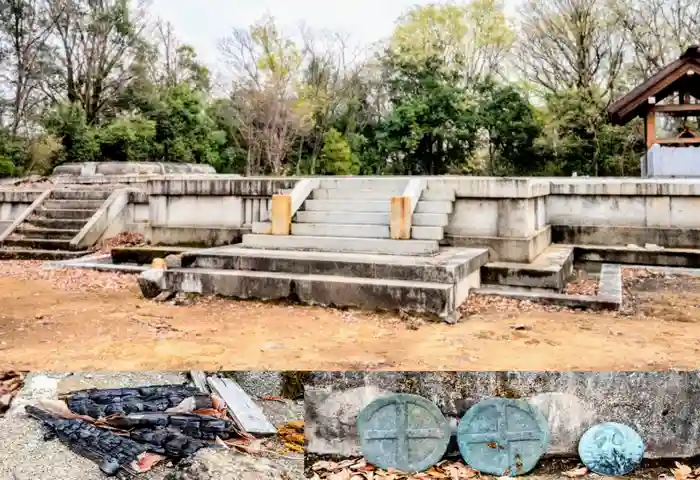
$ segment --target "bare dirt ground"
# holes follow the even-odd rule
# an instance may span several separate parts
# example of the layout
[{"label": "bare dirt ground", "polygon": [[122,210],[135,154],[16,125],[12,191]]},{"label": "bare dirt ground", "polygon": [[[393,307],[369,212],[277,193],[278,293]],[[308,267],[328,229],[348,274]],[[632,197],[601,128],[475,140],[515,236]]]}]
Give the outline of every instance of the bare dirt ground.
[{"label": "bare dirt ground", "polygon": [[[579,312],[490,297],[473,296],[465,307],[465,318],[457,325],[433,324],[405,316],[274,303],[202,298],[189,305],[160,304],[141,298],[134,276],[75,270],[44,270],[37,262],[0,262],[0,363],[5,369],[70,371],[81,370],[181,370],[185,369],[294,370],[586,370],[590,371],[688,369],[700,367],[700,279],[653,274],[643,271],[625,271],[627,303],[623,312]],[[591,286],[583,282],[572,290],[585,292]]]}]

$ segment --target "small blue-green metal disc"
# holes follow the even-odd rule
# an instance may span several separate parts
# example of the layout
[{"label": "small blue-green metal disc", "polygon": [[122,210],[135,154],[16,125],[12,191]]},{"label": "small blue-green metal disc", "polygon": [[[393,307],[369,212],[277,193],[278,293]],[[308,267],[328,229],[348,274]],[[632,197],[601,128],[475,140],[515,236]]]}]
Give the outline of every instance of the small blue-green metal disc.
[{"label": "small blue-green metal disc", "polygon": [[622,476],[630,473],[641,464],[645,449],[643,439],[634,429],[622,424],[610,422],[595,425],[585,432],[579,442],[579,456],[586,467],[594,473],[607,476]]},{"label": "small blue-green metal disc", "polygon": [[449,423],[435,404],[420,396],[409,394],[391,394],[377,399],[362,409],[357,419],[357,430],[362,454],[369,463],[381,468],[393,468],[406,473],[420,472],[438,463],[446,452],[450,437]]},{"label": "small blue-green metal disc", "polygon": [[526,474],[534,468],[541,457],[546,452],[549,441],[548,421],[537,407],[524,401],[501,398],[492,398],[480,402],[469,409],[459,423],[457,437],[459,449],[465,461],[470,467],[483,473],[498,476],[514,476]]}]

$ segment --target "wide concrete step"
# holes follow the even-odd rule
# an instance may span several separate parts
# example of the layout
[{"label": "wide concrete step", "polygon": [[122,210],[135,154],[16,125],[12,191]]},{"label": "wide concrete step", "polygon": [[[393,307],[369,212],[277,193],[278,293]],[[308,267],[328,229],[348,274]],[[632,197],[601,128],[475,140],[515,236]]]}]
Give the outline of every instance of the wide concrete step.
[{"label": "wide concrete step", "polygon": [[106,200],[112,192],[108,190],[55,190],[50,194],[50,199],[65,200]]},{"label": "wide concrete step", "polygon": [[60,219],[46,218],[37,216],[33,216],[28,219],[25,222],[35,227],[53,229],[75,229],[80,230],[85,224],[87,220],[79,219],[75,220],[71,219]]},{"label": "wide concrete step", "polygon": [[[296,251],[292,250],[267,250],[247,248],[236,246],[225,246],[185,253],[182,258],[182,267],[200,268],[220,270],[236,270],[357,277],[420,281],[439,283],[457,283],[476,271],[488,261],[488,249],[443,248],[438,255],[426,257]],[[116,250],[112,250],[113,257]]]},{"label": "wide concrete step", "polygon": [[[310,236],[364,238],[383,238],[387,239],[391,238],[390,227],[382,225],[342,224],[338,224],[322,223],[318,224],[308,223],[296,223],[292,225],[292,235]],[[421,240],[442,240],[444,237],[444,231],[442,227],[412,227],[411,232],[411,238]]]},{"label": "wide concrete step", "polygon": [[[338,212],[318,211],[300,211],[296,213],[295,223],[326,223],[330,224],[337,223],[371,225],[390,225],[390,213],[352,212],[342,211]],[[412,226],[426,226],[445,227],[448,223],[448,214],[431,214],[419,213],[412,216]]]},{"label": "wide concrete step", "polygon": [[242,246],[252,248],[262,249],[314,251],[348,253],[363,253],[389,255],[435,255],[439,249],[438,241],[429,240],[399,240],[368,238],[360,238],[321,236],[300,236],[296,235],[284,236],[257,234],[244,234],[242,240]]},{"label": "wide concrete step", "polygon": [[419,201],[441,201],[454,202],[456,198],[455,191],[451,189],[424,189],[420,197]]},{"label": "wide concrete step", "polygon": [[278,300],[289,299],[307,304],[341,307],[354,307],[369,310],[395,310],[402,309],[433,314],[442,317],[449,315],[455,308],[455,287],[450,284],[370,278],[344,277],[340,276],[230,270],[196,269],[172,269],[164,270],[165,287],[171,290],[244,299]]},{"label": "wide concrete step", "polygon": [[0,260],[64,260],[77,258],[87,254],[87,251],[76,251],[54,250],[32,249],[8,248],[0,248]]},{"label": "wide concrete step", "polygon": [[80,209],[48,209],[42,207],[35,210],[35,214],[38,216],[51,219],[83,220],[85,221],[91,218],[95,214],[96,210]]},{"label": "wide concrete step", "polygon": [[392,196],[401,195],[404,189],[403,187],[398,187],[394,188],[384,188],[380,190],[372,189],[332,188],[334,189],[315,189],[312,193],[310,198],[316,200],[381,200],[390,201]]},{"label": "wide concrete step", "polygon": [[319,188],[324,189],[346,189],[363,190],[370,189],[374,190],[393,189],[405,189],[411,178],[407,177],[347,177],[321,178]]},{"label": "wide concrete step", "polygon": [[483,283],[487,284],[534,289],[547,289],[559,291],[563,291],[574,272],[574,250],[573,246],[557,245],[552,245],[546,249],[531,263],[501,262],[490,262],[483,266],[481,273]]},{"label": "wide concrete step", "polygon": [[65,239],[69,240],[76,236],[79,233],[80,229],[69,229],[47,228],[35,228],[30,225],[22,224],[15,232],[27,238],[56,239]]},{"label": "wide concrete step", "polygon": [[[390,201],[373,200],[306,200],[303,206],[306,211],[356,212],[379,213],[388,213],[392,210]],[[415,213],[438,213],[447,214],[452,213],[453,203],[448,201],[418,201],[416,208]]]},{"label": "wide concrete step", "polygon": [[59,200],[49,199],[43,202],[42,207],[48,209],[78,210],[93,210],[95,211],[103,205],[104,200]]},{"label": "wide concrete step", "polygon": [[67,251],[71,250],[70,239],[51,239],[17,236],[13,236],[5,240],[4,244],[7,246],[29,249],[48,250],[63,250]]}]

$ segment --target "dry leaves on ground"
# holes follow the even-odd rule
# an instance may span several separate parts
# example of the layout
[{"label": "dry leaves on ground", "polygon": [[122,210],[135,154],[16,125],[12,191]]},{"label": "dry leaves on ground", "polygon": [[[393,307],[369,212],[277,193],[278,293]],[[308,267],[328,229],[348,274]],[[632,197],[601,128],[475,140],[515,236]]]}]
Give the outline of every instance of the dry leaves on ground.
[{"label": "dry leaves on ground", "polygon": [[501,296],[491,295],[470,294],[468,300],[460,308],[461,312],[467,316],[480,314],[488,312],[498,312],[511,315],[516,315],[525,312],[545,311],[550,312],[575,312],[575,310],[569,308],[553,305],[545,305],[526,300],[519,300]]},{"label": "dry leaves on ground", "polygon": [[130,247],[145,246],[147,243],[143,234],[134,232],[122,232],[114,237],[107,239],[94,248],[93,251],[98,251],[102,253],[109,253],[113,248],[120,247]]},{"label": "dry leaves on ground", "polygon": [[8,409],[12,401],[22,387],[24,380],[24,374],[16,371],[0,371],[0,413],[2,413]]},{"label": "dry leaves on ground", "polygon": [[74,268],[64,269],[45,269],[42,261],[25,260],[0,261],[0,277],[10,277],[25,280],[44,280],[50,282],[55,289],[73,292],[115,291],[128,289],[136,284],[135,276],[131,274],[108,272],[100,272],[91,270]]},{"label": "dry leaves on ground", "polygon": [[443,461],[424,472],[410,475],[393,469],[385,470],[376,468],[368,463],[363,459],[350,459],[338,462],[326,461],[318,461],[311,468],[314,480],[435,480],[439,479],[446,480],[465,480],[477,478],[480,474],[460,461],[455,462]]},{"label": "dry leaves on ground", "polygon": [[293,452],[303,452],[304,450],[305,439],[304,432],[304,421],[291,421],[278,428],[278,435],[283,442],[286,449]]},{"label": "dry leaves on ground", "polygon": [[666,475],[659,476],[661,480],[669,480],[672,478],[675,480],[695,480],[700,479],[700,468],[696,468],[694,469],[686,465],[682,464],[678,462],[675,462],[675,468],[670,469],[673,477]]}]

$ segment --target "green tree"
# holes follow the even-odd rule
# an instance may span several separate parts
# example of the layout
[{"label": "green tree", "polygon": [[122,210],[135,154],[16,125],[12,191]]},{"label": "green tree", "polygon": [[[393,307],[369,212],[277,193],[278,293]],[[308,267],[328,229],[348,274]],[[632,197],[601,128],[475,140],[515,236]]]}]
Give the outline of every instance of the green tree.
[{"label": "green tree", "polygon": [[526,175],[538,170],[540,166],[536,164],[540,160],[535,154],[535,143],[542,130],[526,97],[510,84],[498,84],[491,79],[487,79],[476,86],[477,104],[477,115],[480,125],[487,135],[487,162],[486,173],[490,175],[517,174]]},{"label": "green tree", "polygon": [[155,135],[155,122],[143,118],[139,116],[128,118],[118,118],[97,130],[97,140],[100,150],[100,158],[107,161],[148,161],[152,159]]},{"label": "green tree", "polygon": [[440,57],[431,57],[420,63],[405,60],[389,53],[385,60],[385,66],[387,70],[389,95],[392,106],[391,114],[377,125],[375,141],[379,156],[387,160],[386,171],[398,174],[419,174],[436,175],[460,171],[468,166],[468,160],[475,148],[478,125],[466,92],[460,85],[460,76],[446,66]]},{"label": "green tree", "polygon": [[44,127],[61,142],[63,148],[57,152],[53,162],[54,166],[67,162],[86,162],[98,160],[99,147],[94,128],[88,124],[86,114],[81,105],[77,103],[64,103],[59,104],[44,116]]},{"label": "green tree", "polygon": [[335,128],[330,128],[324,135],[323,141],[324,141],[320,156],[320,164],[316,172],[321,175],[353,175],[359,173],[359,166],[357,161],[353,154],[347,139],[339,132]]}]

